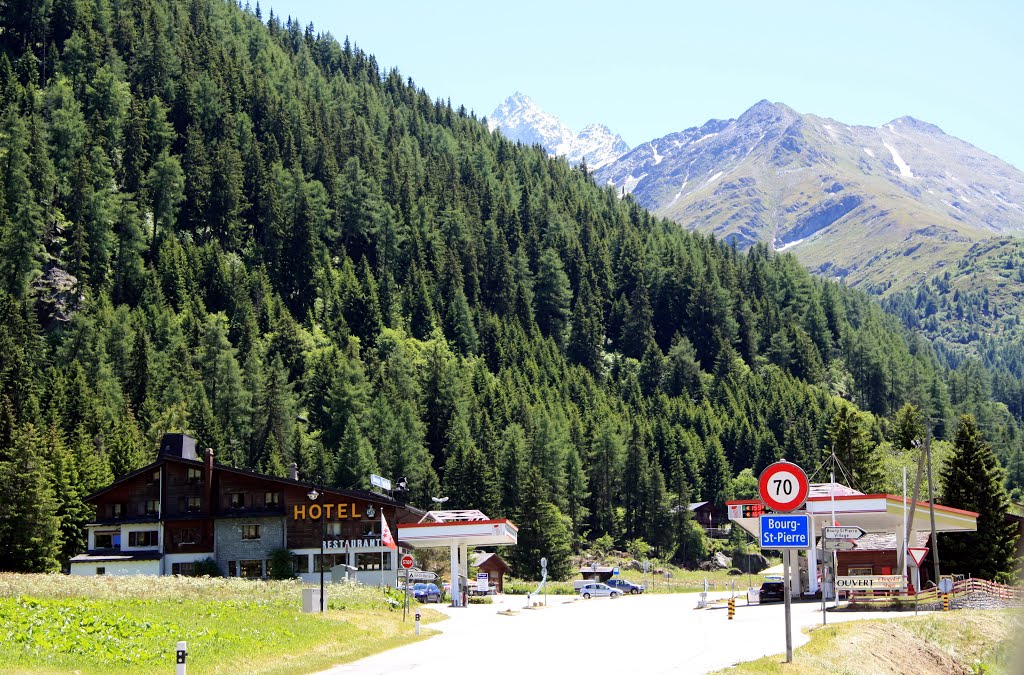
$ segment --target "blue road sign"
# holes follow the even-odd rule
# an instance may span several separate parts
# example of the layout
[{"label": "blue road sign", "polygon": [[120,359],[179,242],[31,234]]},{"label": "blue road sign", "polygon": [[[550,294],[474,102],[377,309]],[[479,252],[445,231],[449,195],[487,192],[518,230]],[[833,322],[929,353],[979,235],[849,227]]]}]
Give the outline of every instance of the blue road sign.
[{"label": "blue road sign", "polygon": [[810,548],[810,537],[809,516],[802,515],[777,514],[779,515],[761,515],[760,520],[760,547],[770,549],[799,548]]}]

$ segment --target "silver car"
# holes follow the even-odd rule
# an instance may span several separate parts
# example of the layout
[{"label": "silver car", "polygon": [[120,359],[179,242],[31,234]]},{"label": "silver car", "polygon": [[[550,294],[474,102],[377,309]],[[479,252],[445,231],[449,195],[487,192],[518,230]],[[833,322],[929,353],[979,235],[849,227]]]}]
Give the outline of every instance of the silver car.
[{"label": "silver car", "polygon": [[594,582],[583,585],[579,590],[579,594],[585,599],[589,599],[592,597],[605,597],[616,598],[621,596],[623,592],[604,583]]}]

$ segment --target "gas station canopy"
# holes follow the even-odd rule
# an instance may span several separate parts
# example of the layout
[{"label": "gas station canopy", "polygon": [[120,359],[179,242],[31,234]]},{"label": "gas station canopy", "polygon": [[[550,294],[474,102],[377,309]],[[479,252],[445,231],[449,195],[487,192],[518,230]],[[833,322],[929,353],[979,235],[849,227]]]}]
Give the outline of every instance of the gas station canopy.
[{"label": "gas station canopy", "polygon": [[436,548],[464,544],[471,546],[508,546],[517,544],[518,529],[509,519],[489,519],[480,511],[429,511],[419,523],[399,525],[399,543],[410,548]]},{"label": "gas station canopy", "polygon": [[[814,484],[802,511],[811,516],[813,531],[820,532],[821,527],[835,524],[858,526],[869,532],[902,532],[905,509],[909,515],[911,500],[888,494],[862,494],[840,484]],[[971,532],[977,529],[977,513],[934,504],[936,532]],[[760,500],[737,500],[727,502],[730,521],[735,523],[748,532],[756,539],[760,538],[760,515],[769,513],[758,509],[763,506]],[[931,529],[928,502],[918,501],[909,531],[923,531]]]},{"label": "gas station canopy", "polygon": [[398,544],[408,548],[450,548],[452,601],[453,607],[465,606],[465,593],[468,586],[468,552],[470,547],[487,546],[510,546],[518,544],[518,529],[509,519],[491,519],[478,510],[453,510],[449,511],[429,511],[418,523],[398,525]]}]

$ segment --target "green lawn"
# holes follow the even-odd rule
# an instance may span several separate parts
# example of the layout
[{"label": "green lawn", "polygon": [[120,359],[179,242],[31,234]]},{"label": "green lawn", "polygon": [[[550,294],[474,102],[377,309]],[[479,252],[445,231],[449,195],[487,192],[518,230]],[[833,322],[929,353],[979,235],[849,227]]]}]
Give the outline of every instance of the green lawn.
[{"label": "green lawn", "polygon": [[[331,587],[326,615],[301,614],[301,583],[155,577],[82,577],[0,574],[0,659],[4,673],[67,673],[98,674],[171,672],[175,662],[175,642],[187,640],[190,671],[202,673],[309,673],[427,637],[429,629],[416,636],[411,618],[405,623],[392,595],[381,589],[351,585]],[[420,609],[426,623],[442,618],[437,612]]]}]

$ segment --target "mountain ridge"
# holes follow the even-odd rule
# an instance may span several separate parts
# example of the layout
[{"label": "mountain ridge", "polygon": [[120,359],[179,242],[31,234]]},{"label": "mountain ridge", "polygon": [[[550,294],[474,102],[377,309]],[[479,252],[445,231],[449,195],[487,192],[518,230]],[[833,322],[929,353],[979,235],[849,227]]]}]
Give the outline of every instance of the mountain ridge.
[{"label": "mountain ridge", "polygon": [[604,124],[596,123],[587,124],[578,134],[556,117],[542,110],[529,96],[517,91],[498,106],[487,119],[488,127],[491,131],[500,130],[507,138],[529,145],[540,144],[550,156],[565,156],[570,164],[578,165],[584,162],[592,170],[605,166],[630,149],[623,139]]}]

